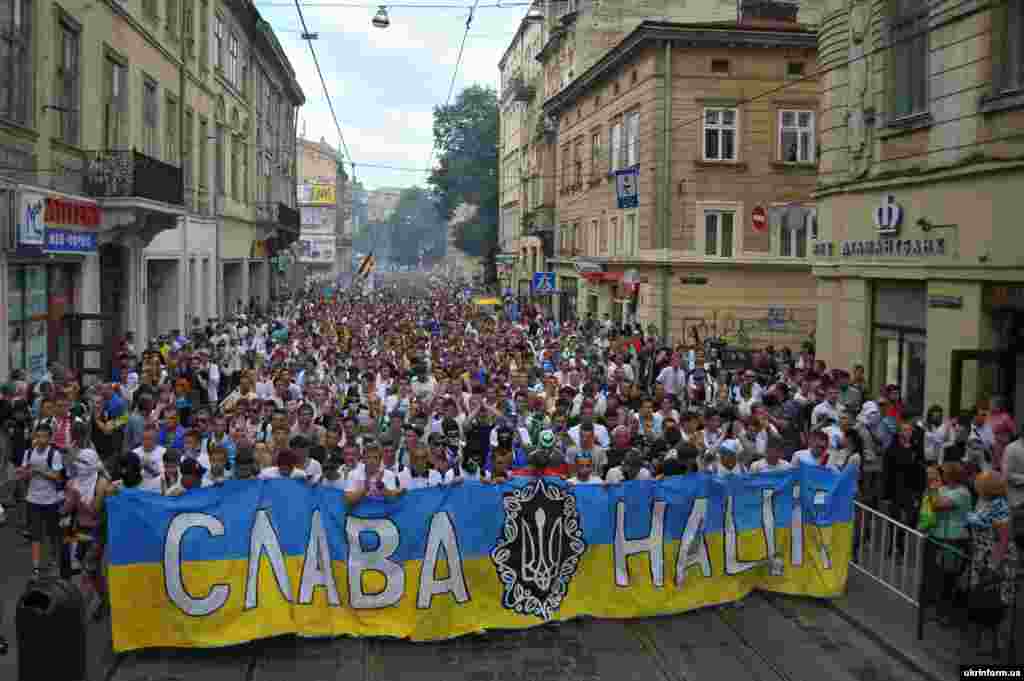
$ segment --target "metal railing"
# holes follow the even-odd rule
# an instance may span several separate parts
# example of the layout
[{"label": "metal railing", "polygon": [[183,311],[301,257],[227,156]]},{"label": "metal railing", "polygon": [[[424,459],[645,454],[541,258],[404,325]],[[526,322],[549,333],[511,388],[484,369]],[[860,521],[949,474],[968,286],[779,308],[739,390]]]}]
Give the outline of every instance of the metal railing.
[{"label": "metal railing", "polygon": [[855,502],[854,550],[851,567],[890,590],[918,609],[921,605],[923,589],[927,538],[925,534],[859,502]]}]

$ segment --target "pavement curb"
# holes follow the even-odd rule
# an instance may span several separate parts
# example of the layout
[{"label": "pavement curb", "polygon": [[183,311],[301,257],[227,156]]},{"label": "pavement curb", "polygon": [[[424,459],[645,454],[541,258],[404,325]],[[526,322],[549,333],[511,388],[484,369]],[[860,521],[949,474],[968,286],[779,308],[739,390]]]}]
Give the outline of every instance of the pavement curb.
[{"label": "pavement curb", "polygon": [[870,638],[890,655],[932,681],[949,681],[946,677],[938,673],[932,666],[922,662],[917,656],[894,644],[879,633],[870,625],[860,617],[850,612],[833,600],[826,600],[825,604],[842,618]]}]

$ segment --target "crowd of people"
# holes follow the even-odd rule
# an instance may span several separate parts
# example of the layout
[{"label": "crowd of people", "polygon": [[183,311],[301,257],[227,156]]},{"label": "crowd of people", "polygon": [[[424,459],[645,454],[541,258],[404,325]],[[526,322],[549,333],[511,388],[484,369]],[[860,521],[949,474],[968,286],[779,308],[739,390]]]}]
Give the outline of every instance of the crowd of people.
[{"label": "crowd of people", "polygon": [[[206,323],[139,346],[127,336],[116,351],[112,380],[83,389],[76,374],[52,365],[46,379],[32,384],[19,375],[2,389],[0,404],[19,495],[12,517],[30,543],[34,573],[80,574],[99,618],[104,612],[105,499],[128,487],[173,497],[230,480],[290,478],[343,490],[345,503],[356,504],[365,496],[399,497],[410,489],[467,483],[498,484],[516,476],[559,476],[571,484],[613,484],[703,472],[723,476],[809,465],[859,471],[859,500],[966,552],[942,569],[942,589],[953,595],[965,575],[976,583],[992,572],[1015,576],[1017,549],[1012,530],[1013,511],[1024,501],[1024,442],[1000,397],[951,418],[934,406],[924,414],[907,414],[897,384],[869,393],[863,368],[831,369],[811,353],[765,348],[741,371],[725,371],[711,357],[643,335],[642,329],[592,320],[555,322],[541,310],[527,309],[515,321],[475,306],[466,284],[434,278],[429,285],[339,293],[326,300],[317,287],[274,309]],[[1014,579],[1005,579],[1003,599],[1013,599]]]}]

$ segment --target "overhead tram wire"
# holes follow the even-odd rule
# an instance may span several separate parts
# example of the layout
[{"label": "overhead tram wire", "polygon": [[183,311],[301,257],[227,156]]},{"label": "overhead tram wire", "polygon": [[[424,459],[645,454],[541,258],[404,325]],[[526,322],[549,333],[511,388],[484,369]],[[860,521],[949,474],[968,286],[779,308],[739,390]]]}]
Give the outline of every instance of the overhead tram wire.
[{"label": "overhead tram wire", "polygon": [[[454,90],[464,53],[465,46],[470,32],[475,13],[481,0],[475,0],[473,5],[470,9],[465,25],[465,29],[460,46],[453,72],[445,104],[446,110],[450,103]],[[435,151],[435,145],[432,144],[431,149],[426,165],[430,170],[427,172],[432,172],[432,163]]]},{"label": "overhead tram wire", "polygon": [[[396,4],[390,3],[378,3],[372,4],[341,2],[312,2],[305,1],[296,3],[308,8],[326,7],[335,8],[356,8],[377,9],[382,6],[388,9],[459,9],[464,10],[473,7],[474,11],[478,9],[508,9],[531,6],[532,2],[523,2],[497,3],[471,6],[467,4],[445,3],[432,3],[416,4],[400,3]],[[258,7],[290,7],[293,3],[268,1],[253,3]]]},{"label": "overhead tram wire", "polygon": [[[781,85],[738,101],[738,105],[751,103],[776,94],[800,83],[817,79],[839,69],[846,68],[855,63],[893,48],[903,43],[911,41],[941,28],[949,21],[963,19],[991,6],[987,6],[979,9],[964,12],[935,26],[930,26],[892,41],[860,55],[818,70],[808,75],[793,79]],[[430,172],[433,168],[419,168],[399,166],[362,164],[371,167],[393,171],[416,173]],[[950,47],[991,33],[991,29],[985,29],[960,38],[943,47]],[[950,147],[899,156],[900,159],[924,157],[947,150],[960,148],[966,145]],[[673,131],[703,121],[703,116],[683,120],[671,128]],[[1024,133],[1014,133],[977,144],[1020,139],[1024,139]],[[941,16],[952,13],[969,4],[971,0],[966,0],[941,11],[935,16]],[[937,123],[950,122],[979,116],[983,113],[977,112],[935,122]],[[541,175],[535,176],[546,179],[559,179],[563,173],[557,172],[551,175]],[[458,61],[449,92],[449,104],[458,68]],[[995,7],[1007,4],[1007,0],[996,0]],[[601,153],[600,159],[607,161],[610,152]]]},{"label": "overhead tram wire", "polygon": [[[335,111],[332,100],[325,81],[313,43],[312,38],[305,38],[312,56],[316,70],[336,128],[342,148],[352,168],[352,179],[355,180],[355,163],[345,141],[342,130]],[[295,4],[303,30],[303,35],[308,36],[312,35],[309,31],[305,20],[299,0],[295,0]]]}]

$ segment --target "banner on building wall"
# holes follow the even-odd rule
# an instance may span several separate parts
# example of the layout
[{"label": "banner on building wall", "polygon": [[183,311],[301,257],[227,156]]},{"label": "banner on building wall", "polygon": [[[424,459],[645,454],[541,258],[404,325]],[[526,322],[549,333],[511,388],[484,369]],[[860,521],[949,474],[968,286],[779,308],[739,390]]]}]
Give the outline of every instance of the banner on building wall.
[{"label": "banner on building wall", "polygon": [[794,470],[721,478],[703,474],[613,485],[568,485],[559,479],[519,479],[498,486],[473,482],[411,491],[394,500],[368,498],[348,509],[340,491],[292,480],[234,481],[171,498],[129,490],[110,500],[109,571],[114,649],[119,652],[148,647],[220,647],[282,634],[386,636],[432,641],[489,629],[521,628],[582,616],[629,618],[672,613],[738,600],[754,589],[829,598],[844,592],[852,544],[852,513],[857,473],[802,466]]},{"label": "banner on building wall", "polygon": [[336,236],[332,235],[311,235],[304,232],[300,236],[299,243],[301,248],[298,260],[301,262],[319,264],[332,264],[335,259]]},{"label": "banner on building wall", "polygon": [[618,170],[615,173],[618,208],[623,209],[634,208],[638,207],[638,186],[639,166],[634,166],[629,168]]},{"label": "banner on building wall", "polygon": [[298,203],[304,203],[334,205],[336,204],[336,185],[332,184],[306,183],[298,185]]}]

